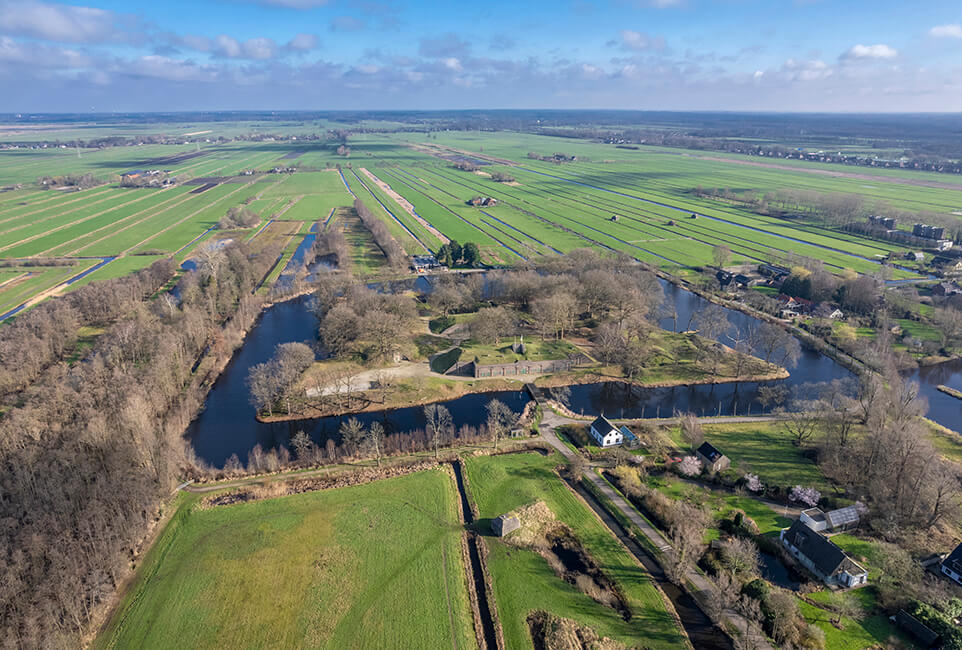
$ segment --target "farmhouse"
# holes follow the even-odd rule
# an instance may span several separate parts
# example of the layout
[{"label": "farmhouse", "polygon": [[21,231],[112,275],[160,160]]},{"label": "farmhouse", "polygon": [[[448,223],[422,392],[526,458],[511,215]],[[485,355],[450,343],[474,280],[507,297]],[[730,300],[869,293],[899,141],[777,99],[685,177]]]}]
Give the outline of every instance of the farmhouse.
[{"label": "farmhouse", "polygon": [[717,472],[726,469],[730,466],[730,459],[706,441],[695,452],[696,457],[701,461],[708,471],[713,472]]},{"label": "farmhouse", "polygon": [[813,530],[819,532],[836,532],[853,528],[857,526],[860,518],[856,507],[854,505],[830,511],[826,513],[816,507],[802,511],[799,519]]},{"label": "farmhouse", "polygon": [[794,522],[791,527],[781,531],[780,538],[784,547],[804,566],[829,586],[853,587],[867,583],[867,571],[848,557],[843,550],[826,537],[813,529],[800,519]]},{"label": "farmhouse", "polygon": [[439,268],[441,266],[435,256],[431,255],[414,255],[412,258],[411,267],[415,272],[420,273],[433,269]]},{"label": "farmhouse", "polygon": [[932,287],[932,294],[936,296],[953,296],[962,293],[962,288],[954,282],[940,282]]},{"label": "farmhouse", "polygon": [[948,577],[957,583],[962,585],[962,543],[952,551],[952,552],[941,564],[941,572]]},{"label": "farmhouse", "polygon": [[623,444],[624,434],[602,415],[597,418],[590,426],[590,433],[600,446],[607,447]]}]

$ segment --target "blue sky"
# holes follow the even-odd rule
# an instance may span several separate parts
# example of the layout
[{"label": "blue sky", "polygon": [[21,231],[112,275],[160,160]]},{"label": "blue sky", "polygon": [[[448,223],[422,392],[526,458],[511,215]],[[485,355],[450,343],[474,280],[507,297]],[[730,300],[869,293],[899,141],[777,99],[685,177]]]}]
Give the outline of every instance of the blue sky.
[{"label": "blue sky", "polygon": [[423,2],[383,0],[330,0],[170,1],[143,6],[128,2],[56,3],[0,0],[0,112],[273,109],[599,108],[666,110],[858,111],[888,112],[962,111],[962,2],[943,0],[920,3],[850,0],[672,0]]}]

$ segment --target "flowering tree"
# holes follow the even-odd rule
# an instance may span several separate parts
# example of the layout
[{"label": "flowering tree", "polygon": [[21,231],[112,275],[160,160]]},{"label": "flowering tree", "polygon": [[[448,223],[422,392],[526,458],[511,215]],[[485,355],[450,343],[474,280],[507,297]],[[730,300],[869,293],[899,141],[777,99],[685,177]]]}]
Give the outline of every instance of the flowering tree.
[{"label": "flowering tree", "polygon": [[679,462],[678,467],[679,472],[685,476],[696,476],[700,474],[702,470],[702,463],[696,456],[686,456]]},{"label": "flowering tree", "polygon": [[807,488],[797,484],[791,491],[789,496],[790,500],[803,503],[811,507],[816,505],[820,499],[821,495],[819,491],[814,488]]},{"label": "flowering tree", "polygon": [[760,492],[764,489],[764,485],[760,480],[757,474],[747,473],[745,476],[745,485],[748,490],[752,492]]}]

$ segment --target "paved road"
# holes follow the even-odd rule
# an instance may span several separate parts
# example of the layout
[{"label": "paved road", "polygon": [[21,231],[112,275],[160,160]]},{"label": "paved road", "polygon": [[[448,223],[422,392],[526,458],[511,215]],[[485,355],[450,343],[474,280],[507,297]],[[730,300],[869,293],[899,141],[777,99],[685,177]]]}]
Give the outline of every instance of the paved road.
[{"label": "paved road", "polygon": [[[651,544],[663,552],[671,550],[671,546],[667,539],[646,520],[617,492],[600,476],[595,471],[589,471],[584,475],[647,537]],[[548,411],[541,422],[546,425],[542,430],[542,437],[569,461],[577,455],[558,438],[554,431],[555,426],[575,421]],[[703,574],[692,569],[685,577],[698,593],[711,594],[711,585]],[[724,613],[728,623],[735,628],[742,631],[747,629],[747,622],[740,614],[730,609]],[[765,640],[756,637],[755,641],[756,647],[769,649],[773,648]]]}]

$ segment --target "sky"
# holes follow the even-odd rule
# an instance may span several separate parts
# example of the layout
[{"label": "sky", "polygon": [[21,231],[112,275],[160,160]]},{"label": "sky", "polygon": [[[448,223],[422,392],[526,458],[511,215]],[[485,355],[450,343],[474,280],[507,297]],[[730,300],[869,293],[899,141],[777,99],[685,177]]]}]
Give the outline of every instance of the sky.
[{"label": "sky", "polygon": [[464,109],[507,108],[859,112],[962,112],[962,4],[957,0],[929,0],[917,3],[894,0],[555,0],[486,0],[482,2],[382,0],[170,0],[150,5],[109,0],[73,4],[0,0],[0,112],[97,112],[223,110]]}]

